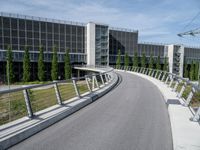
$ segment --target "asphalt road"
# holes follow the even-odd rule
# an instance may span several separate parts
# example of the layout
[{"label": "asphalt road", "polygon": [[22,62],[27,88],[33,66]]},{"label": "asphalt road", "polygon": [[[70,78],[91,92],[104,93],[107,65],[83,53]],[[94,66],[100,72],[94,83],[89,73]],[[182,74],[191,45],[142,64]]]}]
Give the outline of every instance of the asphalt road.
[{"label": "asphalt road", "polygon": [[11,148],[13,150],[172,150],[172,140],[169,116],[168,115],[167,108],[163,98],[157,87],[150,82],[139,77],[126,73],[119,73],[122,78],[122,82],[113,90],[95,102],[57,123]]}]

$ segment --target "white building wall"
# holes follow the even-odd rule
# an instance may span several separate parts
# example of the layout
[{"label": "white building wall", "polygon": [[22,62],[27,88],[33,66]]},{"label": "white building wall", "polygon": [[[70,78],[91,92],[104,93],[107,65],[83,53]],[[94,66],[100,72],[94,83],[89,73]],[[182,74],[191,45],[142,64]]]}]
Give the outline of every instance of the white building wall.
[{"label": "white building wall", "polygon": [[173,73],[173,59],[174,49],[174,45],[168,45],[168,54],[169,68],[169,72],[172,73]]},{"label": "white building wall", "polygon": [[95,23],[89,22],[87,25],[87,65],[90,65],[95,66]]}]

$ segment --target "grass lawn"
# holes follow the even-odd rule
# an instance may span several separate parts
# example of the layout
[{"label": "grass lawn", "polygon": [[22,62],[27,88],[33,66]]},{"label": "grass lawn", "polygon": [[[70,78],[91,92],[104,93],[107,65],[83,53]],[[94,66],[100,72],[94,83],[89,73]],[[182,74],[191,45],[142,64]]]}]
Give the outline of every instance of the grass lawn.
[{"label": "grass lawn", "polygon": [[[14,93],[6,94],[1,94],[0,97],[0,125],[4,124],[11,121],[15,120],[27,115],[26,106],[24,99],[23,92],[24,91],[19,91]],[[54,105],[57,104],[57,101],[55,93],[54,87],[47,87],[49,88],[41,89],[32,89],[28,91],[29,93],[31,104],[34,113],[35,112],[36,112]],[[60,92],[61,98],[62,101],[66,101],[76,96],[76,95],[73,84],[67,83],[63,84],[58,84],[58,88]],[[82,94],[88,91],[87,84],[83,81],[79,81],[81,82],[77,82],[78,87],[80,92],[80,94]]]}]

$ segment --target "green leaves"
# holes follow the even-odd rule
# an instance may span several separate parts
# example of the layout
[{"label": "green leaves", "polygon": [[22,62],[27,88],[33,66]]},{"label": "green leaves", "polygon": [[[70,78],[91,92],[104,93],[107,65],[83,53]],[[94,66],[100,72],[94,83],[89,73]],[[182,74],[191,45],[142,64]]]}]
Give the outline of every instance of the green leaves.
[{"label": "green leaves", "polygon": [[6,74],[7,82],[13,83],[14,81],[13,65],[13,54],[10,46],[8,46],[7,49],[7,56],[6,60],[7,58],[6,70]]},{"label": "green leaves", "polygon": [[65,79],[70,79],[71,77],[72,72],[71,67],[70,60],[69,49],[67,49],[65,56],[65,62],[64,66],[65,74]]},{"label": "green leaves", "polygon": [[129,66],[129,56],[126,52],[125,57],[125,65],[126,67]]},{"label": "green leaves", "polygon": [[44,81],[45,77],[45,70],[44,72],[45,69],[44,62],[43,58],[44,60],[43,48],[40,46],[39,52],[40,51],[39,55],[38,64],[38,71],[37,76],[38,74],[38,78],[40,81]]},{"label": "green leaves", "polygon": [[23,61],[23,81],[26,82],[30,81],[30,63],[29,52],[28,47],[25,47],[25,51]]},{"label": "green leaves", "polygon": [[153,69],[154,61],[153,54],[151,53],[150,55],[149,68]]},{"label": "green leaves", "polygon": [[160,53],[157,58],[156,68],[157,70],[161,70],[160,57]]},{"label": "green leaves", "polygon": [[133,59],[133,65],[134,67],[138,67],[138,63],[139,65],[138,60],[138,55],[136,51],[135,51]]},{"label": "green leaves", "polygon": [[51,76],[52,80],[57,80],[58,76],[58,60],[56,47],[53,47],[53,56],[52,61],[51,72]]},{"label": "green leaves", "polygon": [[117,68],[118,69],[119,69],[121,64],[121,52],[119,48],[118,53],[116,62]]},{"label": "green leaves", "polygon": [[142,54],[141,65],[141,67],[144,67],[145,69],[146,65],[146,56],[144,51]]}]

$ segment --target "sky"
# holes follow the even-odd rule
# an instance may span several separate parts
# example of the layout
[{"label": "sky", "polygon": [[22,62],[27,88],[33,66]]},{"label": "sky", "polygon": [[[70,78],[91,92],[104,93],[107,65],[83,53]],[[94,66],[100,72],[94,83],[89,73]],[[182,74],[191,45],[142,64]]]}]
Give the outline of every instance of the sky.
[{"label": "sky", "polygon": [[139,31],[139,42],[151,42],[155,43],[176,44],[183,44],[191,46],[200,46],[200,35],[195,37],[189,36],[185,36],[181,38],[177,36],[177,34],[194,29],[200,27],[200,0],[0,0],[0,12],[16,13],[24,15],[36,16],[41,17],[57,19],[69,21],[74,21],[86,23],[90,21],[107,24],[110,26],[115,27],[125,28],[137,30]]}]

